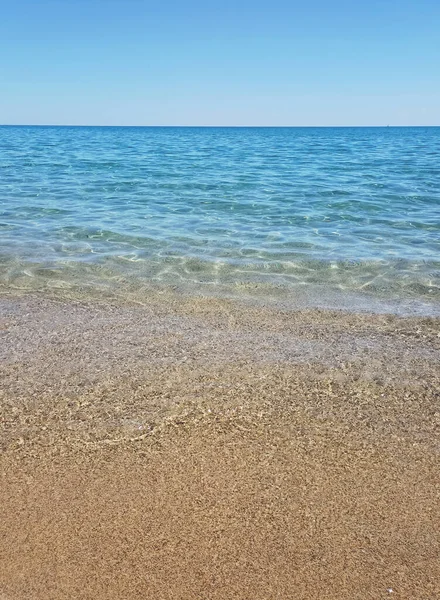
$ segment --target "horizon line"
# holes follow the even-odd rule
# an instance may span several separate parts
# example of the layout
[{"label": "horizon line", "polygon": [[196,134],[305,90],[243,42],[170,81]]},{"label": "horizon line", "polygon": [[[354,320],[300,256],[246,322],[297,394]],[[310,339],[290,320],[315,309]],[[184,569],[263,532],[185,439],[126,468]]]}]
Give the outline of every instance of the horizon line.
[{"label": "horizon line", "polygon": [[394,125],[390,124],[384,125],[139,125],[95,124],[53,124],[47,123],[43,124],[21,123],[0,123],[0,127],[91,127],[102,128],[107,127],[130,128],[226,128],[234,128],[238,129],[243,128],[291,129],[302,128],[428,128],[438,128],[440,125]]}]

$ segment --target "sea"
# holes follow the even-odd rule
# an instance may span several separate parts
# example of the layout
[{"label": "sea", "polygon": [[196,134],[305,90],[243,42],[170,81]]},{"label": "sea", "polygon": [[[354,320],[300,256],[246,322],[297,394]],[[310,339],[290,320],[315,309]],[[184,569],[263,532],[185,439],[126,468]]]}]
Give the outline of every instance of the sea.
[{"label": "sea", "polygon": [[290,308],[304,307],[428,314],[440,314],[440,127],[302,128],[116,127],[1,126],[0,131],[0,288],[4,291],[74,293],[147,302],[149,293],[170,290],[180,294],[229,298]]}]

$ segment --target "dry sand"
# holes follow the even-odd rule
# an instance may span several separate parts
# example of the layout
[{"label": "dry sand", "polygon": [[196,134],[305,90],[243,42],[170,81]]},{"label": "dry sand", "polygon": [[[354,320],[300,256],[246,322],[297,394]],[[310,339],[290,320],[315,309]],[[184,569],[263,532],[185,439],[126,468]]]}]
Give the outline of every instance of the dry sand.
[{"label": "dry sand", "polygon": [[3,295],[0,299],[2,446],[0,508],[0,600],[57,599],[336,599],[397,598],[429,600],[440,597],[440,509],[439,505],[440,347],[440,320],[311,310],[292,312],[240,305],[225,300],[152,297],[146,306]]}]

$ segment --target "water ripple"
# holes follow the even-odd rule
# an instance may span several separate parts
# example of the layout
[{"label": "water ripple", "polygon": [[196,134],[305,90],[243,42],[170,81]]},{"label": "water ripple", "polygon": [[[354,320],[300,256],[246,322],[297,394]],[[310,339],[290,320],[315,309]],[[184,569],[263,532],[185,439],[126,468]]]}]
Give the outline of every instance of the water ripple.
[{"label": "water ripple", "polygon": [[75,267],[85,278],[84,263],[106,278],[131,277],[133,282],[158,281],[165,283],[183,281],[191,285],[236,286],[252,284],[279,287],[293,291],[299,286],[320,285],[332,290],[435,301],[440,301],[440,128],[299,128],[295,129],[0,127],[0,278],[4,282],[44,286],[55,277],[74,278]]}]

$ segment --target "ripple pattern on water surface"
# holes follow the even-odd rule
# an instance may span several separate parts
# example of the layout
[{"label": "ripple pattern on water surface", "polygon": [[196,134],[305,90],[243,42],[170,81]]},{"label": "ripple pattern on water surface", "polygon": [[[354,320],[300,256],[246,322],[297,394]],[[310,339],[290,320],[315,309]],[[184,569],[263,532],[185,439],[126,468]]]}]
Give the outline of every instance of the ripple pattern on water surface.
[{"label": "ripple pattern on water surface", "polygon": [[322,295],[324,289],[439,302],[440,295],[440,128],[273,128],[150,128],[0,127],[0,278],[6,285],[35,288],[53,285],[53,274],[67,286],[74,284],[77,275],[116,281],[130,277],[132,284],[150,282],[236,289],[252,286],[295,291],[300,286],[318,286]]}]

